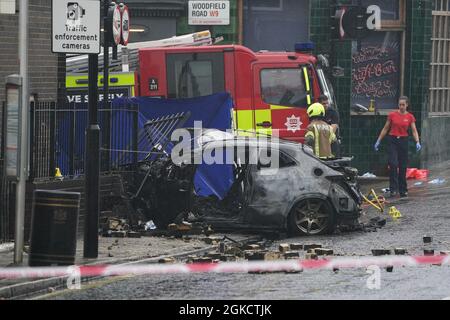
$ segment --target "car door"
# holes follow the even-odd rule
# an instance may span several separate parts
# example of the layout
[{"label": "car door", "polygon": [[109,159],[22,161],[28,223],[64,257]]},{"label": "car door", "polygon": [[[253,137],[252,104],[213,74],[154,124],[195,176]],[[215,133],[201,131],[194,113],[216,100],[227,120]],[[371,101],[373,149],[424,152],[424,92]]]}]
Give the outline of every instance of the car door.
[{"label": "car door", "polygon": [[251,192],[246,218],[249,222],[261,225],[272,225],[282,227],[285,220],[285,214],[289,205],[291,204],[296,195],[292,191],[292,187],[296,184],[297,170],[297,164],[295,160],[285,152],[273,147],[263,148],[265,147],[252,150],[258,154],[258,163],[251,165],[249,169],[248,180]]}]

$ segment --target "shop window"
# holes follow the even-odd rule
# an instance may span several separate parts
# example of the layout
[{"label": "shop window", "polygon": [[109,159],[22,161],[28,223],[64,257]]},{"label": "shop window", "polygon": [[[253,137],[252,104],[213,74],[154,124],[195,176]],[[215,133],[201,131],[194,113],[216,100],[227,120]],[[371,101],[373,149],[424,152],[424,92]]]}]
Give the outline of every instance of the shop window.
[{"label": "shop window", "polygon": [[386,32],[377,32],[358,42],[358,47],[354,48],[352,58],[353,62],[352,77],[352,105],[359,104],[368,107],[373,99],[377,110],[384,109],[395,109],[397,105],[401,90],[401,56],[402,32],[388,31]]},{"label": "shop window", "polygon": [[225,91],[223,53],[216,53],[169,54],[167,57],[167,72],[168,98],[189,98],[209,95]]},{"label": "shop window", "polygon": [[307,94],[301,69],[289,69],[265,69],[261,71],[261,88],[262,98],[265,103],[272,105],[286,106],[303,107],[307,105],[306,100]]}]

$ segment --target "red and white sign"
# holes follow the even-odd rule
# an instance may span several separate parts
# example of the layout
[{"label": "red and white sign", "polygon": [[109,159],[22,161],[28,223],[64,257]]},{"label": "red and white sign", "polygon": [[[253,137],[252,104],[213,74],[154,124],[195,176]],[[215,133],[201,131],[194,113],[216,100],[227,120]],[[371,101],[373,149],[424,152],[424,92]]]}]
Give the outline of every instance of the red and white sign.
[{"label": "red and white sign", "polygon": [[117,4],[114,8],[112,19],[112,34],[114,42],[116,45],[120,44],[121,40],[121,30],[122,26],[121,17],[121,12],[120,8]]},{"label": "red and white sign", "polygon": [[129,40],[130,26],[130,19],[129,10],[127,6],[125,5],[121,5],[121,41],[120,43],[125,46],[127,45]]}]

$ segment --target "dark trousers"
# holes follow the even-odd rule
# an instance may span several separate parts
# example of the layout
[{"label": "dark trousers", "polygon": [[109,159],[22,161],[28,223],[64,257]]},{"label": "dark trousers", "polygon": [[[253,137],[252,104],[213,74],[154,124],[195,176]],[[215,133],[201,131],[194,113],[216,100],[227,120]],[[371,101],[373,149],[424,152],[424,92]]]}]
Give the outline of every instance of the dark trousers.
[{"label": "dark trousers", "polygon": [[388,161],[390,169],[390,191],[393,192],[406,193],[407,191],[406,172],[408,164],[408,137],[402,137],[398,138],[393,136],[388,137],[389,143],[389,147],[388,151],[389,153],[389,157]]}]

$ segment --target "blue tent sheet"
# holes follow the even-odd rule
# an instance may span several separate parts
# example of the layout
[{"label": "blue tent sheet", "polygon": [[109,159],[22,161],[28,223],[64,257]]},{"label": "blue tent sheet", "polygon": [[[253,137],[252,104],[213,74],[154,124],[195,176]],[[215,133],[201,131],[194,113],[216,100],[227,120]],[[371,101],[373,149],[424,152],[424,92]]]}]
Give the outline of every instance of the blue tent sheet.
[{"label": "blue tent sheet", "polygon": [[[233,105],[231,96],[227,93],[221,93],[203,97],[184,99],[164,99],[144,97],[122,98],[114,100],[113,103],[116,106],[120,105],[135,104],[139,105],[140,114],[139,121],[140,130],[143,128],[147,120],[153,119],[188,111],[192,114],[183,125],[184,128],[194,128],[194,121],[202,121],[202,129],[216,129],[224,131],[232,128],[232,109]],[[222,200],[227,194],[234,182],[233,167],[231,164],[207,164],[203,163],[197,167],[194,179],[194,186],[197,195],[205,197],[214,195]],[[165,151],[169,153],[174,145],[168,144]],[[159,136],[159,132],[152,131],[152,135]],[[141,149],[138,151],[150,151]]]}]

